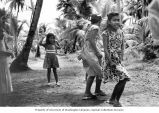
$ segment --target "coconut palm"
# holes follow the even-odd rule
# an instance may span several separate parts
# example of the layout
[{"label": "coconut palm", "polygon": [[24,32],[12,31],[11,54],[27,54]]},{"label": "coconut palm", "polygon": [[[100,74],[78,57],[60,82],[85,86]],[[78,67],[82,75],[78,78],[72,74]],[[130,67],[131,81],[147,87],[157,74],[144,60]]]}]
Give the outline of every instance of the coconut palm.
[{"label": "coconut palm", "polygon": [[136,0],[138,1],[134,0],[129,0],[127,1],[128,7],[127,5],[127,10],[131,12],[130,14],[134,16],[138,19],[140,19],[145,16],[148,16],[148,11],[147,13],[146,7],[153,1],[151,0]]},{"label": "coconut palm", "polygon": [[32,13],[30,21],[30,24],[33,16],[35,5],[33,1],[34,0],[30,0],[31,6],[29,8],[31,9]]},{"label": "coconut palm", "polygon": [[10,5],[11,6],[9,6],[12,13],[13,10],[17,10],[17,17],[20,10],[21,9],[22,10],[24,8],[25,0],[6,0],[7,4],[9,1]]},{"label": "coconut palm", "polygon": [[66,26],[67,22],[67,19],[62,19],[59,17],[57,18],[56,19],[56,26],[62,30],[65,30],[67,25]]},{"label": "coconut palm", "polygon": [[[80,15],[80,17],[85,19],[88,20],[89,20],[89,19],[91,15],[91,14],[95,12],[98,14],[99,14],[104,18],[109,11],[109,7],[106,6],[110,6],[110,3],[112,3],[108,0],[100,0],[96,2],[96,0],[60,0],[58,6],[57,4],[57,9],[63,11],[63,14],[68,16],[71,15],[70,17],[72,18],[72,16],[76,17],[77,16],[71,14],[76,14]],[[62,37],[64,39],[69,39],[70,42],[74,42],[70,44],[72,50],[70,51],[75,52],[75,48],[77,40],[77,37],[83,37],[78,35],[80,34],[78,32],[80,29],[79,30],[77,26],[76,26],[72,28],[69,28],[65,27],[66,30],[62,33],[60,37]],[[76,9],[74,13],[68,14],[71,12],[69,11],[68,13],[68,9]],[[71,21],[77,21],[77,18],[73,18],[75,19]],[[68,21],[67,19],[66,24]],[[63,16],[65,17],[66,17],[66,16]],[[71,18],[69,18],[67,17],[69,19]],[[94,12],[93,11],[94,9]]]},{"label": "coconut palm", "polygon": [[75,3],[71,1],[73,0],[59,0],[59,3],[57,5],[57,10],[61,10],[62,11],[65,18],[72,20],[80,18],[76,11],[76,8],[73,3]]},{"label": "coconut palm", "polygon": [[0,9],[0,38],[3,37],[3,32],[6,27],[4,23],[6,23],[7,19],[6,16],[7,18],[7,11],[6,13],[5,9]]},{"label": "coconut palm", "polygon": [[[13,46],[15,55],[17,58],[17,56],[19,52],[18,51],[18,47],[17,42],[18,44],[18,39],[20,32],[23,28],[23,24],[27,22],[25,21],[21,21],[23,22],[18,21],[16,17],[12,15],[11,17],[10,15],[10,30],[11,32],[10,36],[11,34],[14,38],[14,42]],[[20,23],[20,25],[17,24]]]},{"label": "coconut palm", "polygon": [[90,15],[91,17],[92,11],[92,10],[88,2],[86,1],[88,0],[83,0],[78,6],[79,13],[83,18],[88,19],[89,19]]},{"label": "coconut palm", "polygon": [[[21,22],[23,23],[19,26],[18,27],[18,22],[16,17],[13,17],[13,16],[11,13],[10,15],[9,19],[10,17],[10,22],[8,24],[9,28],[8,26],[8,29],[6,29],[6,33],[9,29],[10,31],[11,32],[7,34],[12,34],[10,35],[14,36],[14,47],[15,55],[16,57],[18,53],[17,48],[17,38],[21,30],[23,25],[25,22]],[[18,14],[21,7],[21,11],[22,10],[24,6],[24,1],[26,0],[3,0],[7,3],[10,3],[9,7],[12,14],[13,9],[16,10],[17,8],[17,16],[18,18]]]},{"label": "coconut palm", "polygon": [[37,0],[36,2],[35,9],[32,20],[28,34],[25,45],[24,46],[21,52],[17,57],[12,63],[10,67],[10,69],[12,72],[21,71],[27,70],[30,69],[27,64],[28,62],[29,55],[32,45],[33,41],[37,26],[41,11],[43,3],[43,0]]}]

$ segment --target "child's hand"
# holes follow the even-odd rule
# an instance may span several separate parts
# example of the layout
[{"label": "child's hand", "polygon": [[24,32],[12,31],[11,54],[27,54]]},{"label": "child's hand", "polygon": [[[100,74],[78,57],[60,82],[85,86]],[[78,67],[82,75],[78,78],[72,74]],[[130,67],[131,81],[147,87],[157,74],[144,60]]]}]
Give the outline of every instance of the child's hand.
[{"label": "child's hand", "polygon": [[14,54],[11,52],[9,52],[9,56],[11,56],[11,58],[14,58]]},{"label": "child's hand", "polygon": [[102,74],[97,76],[101,81],[103,77],[103,75]]},{"label": "child's hand", "polygon": [[101,59],[103,56],[101,54],[97,54],[98,59]]},{"label": "child's hand", "polygon": [[79,61],[82,59],[81,55],[80,55],[77,57]]}]

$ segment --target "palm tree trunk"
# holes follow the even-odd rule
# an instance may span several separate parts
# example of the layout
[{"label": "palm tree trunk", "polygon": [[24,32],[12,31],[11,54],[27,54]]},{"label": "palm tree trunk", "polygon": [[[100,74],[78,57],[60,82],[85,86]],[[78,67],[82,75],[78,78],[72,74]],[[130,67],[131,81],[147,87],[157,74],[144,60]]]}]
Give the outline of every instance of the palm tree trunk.
[{"label": "palm tree trunk", "polygon": [[144,0],[142,0],[142,16],[140,17],[144,17],[144,13],[145,9]]},{"label": "palm tree trunk", "polygon": [[73,47],[71,52],[74,53],[76,50],[76,45],[77,39],[77,35],[76,35],[74,40]]},{"label": "palm tree trunk", "polygon": [[36,2],[35,11],[33,15],[32,23],[31,24],[28,35],[26,41],[25,45],[24,45],[22,50],[20,54],[17,57],[12,63],[10,67],[10,71],[13,72],[25,71],[30,69],[27,64],[28,62],[29,54],[32,46],[33,40],[37,26],[41,11],[43,2],[43,0],[37,0]]},{"label": "palm tree trunk", "polygon": [[15,37],[14,43],[14,47],[15,57],[19,56],[18,55],[17,44],[17,37]]}]

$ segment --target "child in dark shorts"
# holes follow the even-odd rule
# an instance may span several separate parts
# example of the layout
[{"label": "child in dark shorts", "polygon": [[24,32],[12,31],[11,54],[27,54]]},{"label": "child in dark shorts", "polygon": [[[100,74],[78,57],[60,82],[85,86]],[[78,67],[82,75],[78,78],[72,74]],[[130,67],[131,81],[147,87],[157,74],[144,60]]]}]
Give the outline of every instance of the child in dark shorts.
[{"label": "child in dark shorts", "polygon": [[53,69],[53,71],[56,83],[57,86],[61,86],[60,85],[58,81],[57,69],[59,66],[58,58],[57,58],[56,54],[56,50],[60,48],[56,40],[55,41],[56,36],[52,33],[48,33],[46,38],[46,42],[44,45],[42,42],[45,37],[42,38],[39,44],[45,48],[46,52],[46,53],[43,66],[44,69],[47,69],[47,73],[48,85],[52,84],[50,82],[51,69]]}]

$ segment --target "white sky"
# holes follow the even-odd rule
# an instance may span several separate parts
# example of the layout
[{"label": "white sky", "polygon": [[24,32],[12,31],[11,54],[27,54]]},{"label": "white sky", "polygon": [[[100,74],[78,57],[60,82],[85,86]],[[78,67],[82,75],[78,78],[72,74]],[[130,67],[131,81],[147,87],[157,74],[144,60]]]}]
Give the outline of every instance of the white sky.
[{"label": "white sky", "polygon": [[40,22],[44,22],[48,23],[52,22],[55,18],[59,16],[59,12],[56,10],[56,6],[58,2],[58,0],[44,0],[41,14],[39,21]]},{"label": "white sky", "polygon": [[[47,23],[51,24],[49,25],[53,27],[54,25],[54,23],[53,23],[56,17],[58,17],[60,14],[61,13],[56,10],[56,6],[58,2],[58,0],[43,0],[43,4],[42,8],[41,13],[38,24],[43,23],[49,24]],[[30,9],[26,10],[24,9],[23,13],[21,10],[18,17],[19,20],[28,20],[26,21],[30,22],[31,15],[31,11],[28,10]],[[8,6],[9,5],[5,5],[0,4],[0,8],[4,7],[5,6],[6,10]],[[24,0],[26,1],[25,3],[30,6],[30,0]],[[34,2],[35,5],[36,0],[33,0]]]}]

